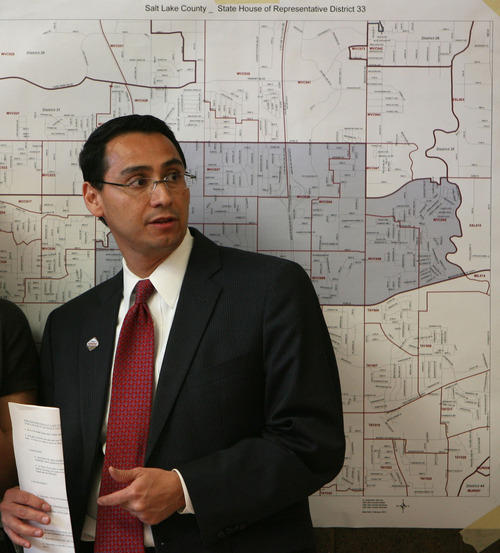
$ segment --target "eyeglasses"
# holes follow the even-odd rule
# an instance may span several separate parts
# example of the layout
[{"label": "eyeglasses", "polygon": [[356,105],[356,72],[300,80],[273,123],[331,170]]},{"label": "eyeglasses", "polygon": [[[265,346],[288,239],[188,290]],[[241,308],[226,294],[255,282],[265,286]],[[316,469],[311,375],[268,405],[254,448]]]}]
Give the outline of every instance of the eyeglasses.
[{"label": "eyeglasses", "polygon": [[100,181],[101,184],[106,184],[125,188],[135,195],[141,195],[147,193],[152,194],[160,183],[164,184],[167,189],[172,192],[184,190],[191,186],[197,176],[187,172],[182,172],[176,171],[166,175],[163,179],[159,180],[152,178],[139,177],[126,184],[104,181]]}]

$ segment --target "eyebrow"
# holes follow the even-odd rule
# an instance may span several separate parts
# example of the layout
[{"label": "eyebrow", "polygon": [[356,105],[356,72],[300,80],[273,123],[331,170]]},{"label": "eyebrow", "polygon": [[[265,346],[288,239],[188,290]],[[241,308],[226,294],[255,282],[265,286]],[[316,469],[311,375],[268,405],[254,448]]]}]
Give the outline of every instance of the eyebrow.
[{"label": "eyebrow", "polygon": [[[120,172],[120,175],[125,176],[134,173],[138,171],[148,170],[152,170],[152,166],[140,165],[135,166],[127,167]],[[179,159],[173,158],[166,161],[162,164],[162,168],[166,169],[173,166],[179,166],[184,167],[183,162]]]}]

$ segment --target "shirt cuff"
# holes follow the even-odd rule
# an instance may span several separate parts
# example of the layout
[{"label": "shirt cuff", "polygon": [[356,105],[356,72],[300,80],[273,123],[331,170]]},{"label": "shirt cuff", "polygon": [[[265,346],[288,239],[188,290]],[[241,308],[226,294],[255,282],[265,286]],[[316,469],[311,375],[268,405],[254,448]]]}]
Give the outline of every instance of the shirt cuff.
[{"label": "shirt cuff", "polygon": [[185,507],[176,511],[180,514],[194,514],[194,508],[190,498],[188,490],[184,480],[181,474],[176,468],[172,470],[177,473],[180,479],[184,495],[185,501]]}]

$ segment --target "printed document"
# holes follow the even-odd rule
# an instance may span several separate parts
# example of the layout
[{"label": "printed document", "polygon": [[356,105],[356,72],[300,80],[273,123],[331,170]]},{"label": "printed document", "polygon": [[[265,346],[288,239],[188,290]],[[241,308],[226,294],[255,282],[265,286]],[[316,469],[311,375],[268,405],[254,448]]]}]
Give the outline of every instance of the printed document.
[{"label": "printed document", "polygon": [[45,535],[41,538],[30,538],[32,545],[30,553],[53,551],[60,553],[74,553],[74,545],[66,491],[63,454],[59,409],[47,407],[20,404],[9,402],[9,408],[12,421],[14,449],[20,488],[45,500],[51,507],[51,524],[47,526],[31,523],[43,529]]}]

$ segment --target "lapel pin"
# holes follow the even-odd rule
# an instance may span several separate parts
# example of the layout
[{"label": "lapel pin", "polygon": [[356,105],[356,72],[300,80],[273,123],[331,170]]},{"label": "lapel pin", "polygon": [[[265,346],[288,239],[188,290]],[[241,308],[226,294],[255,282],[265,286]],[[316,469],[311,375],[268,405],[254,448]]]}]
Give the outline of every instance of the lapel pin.
[{"label": "lapel pin", "polygon": [[89,351],[92,351],[98,347],[99,343],[97,339],[95,337],[88,341],[86,345]]}]

